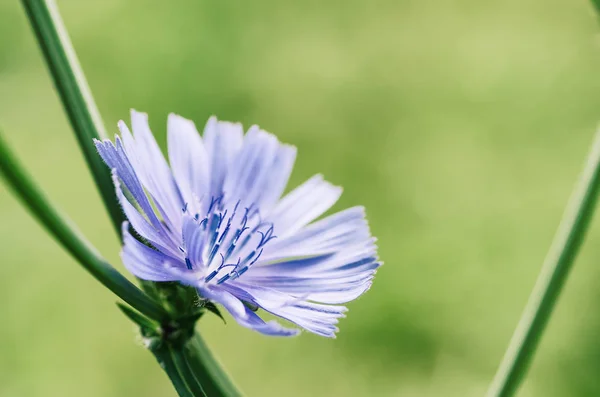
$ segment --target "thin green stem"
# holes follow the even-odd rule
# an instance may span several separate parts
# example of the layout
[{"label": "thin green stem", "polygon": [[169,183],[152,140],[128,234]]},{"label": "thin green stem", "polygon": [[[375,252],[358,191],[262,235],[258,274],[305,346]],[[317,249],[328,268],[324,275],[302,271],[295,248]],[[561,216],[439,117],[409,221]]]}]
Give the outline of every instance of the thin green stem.
[{"label": "thin green stem", "polygon": [[556,235],[548,253],[528,302],[510,342],[509,346],[487,394],[488,397],[504,397],[513,396],[524,377],[568,275],[581,246],[593,215],[600,186],[600,130],[596,135],[584,170],[580,180],[572,195]]},{"label": "thin green stem", "polygon": [[133,307],[150,318],[160,321],[168,320],[168,314],[160,305],[151,299],[104,260],[97,252],[45,196],[28,175],[9,149],[0,132],[0,173],[14,190],[17,195],[32,214],[62,245],[74,258],[100,282],[118,296]]},{"label": "thin green stem", "polygon": [[213,355],[199,333],[196,331],[190,340],[184,347],[184,353],[186,361],[200,382],[207,395],[213,397],[233,397],[242,396],[242,394],[236,387],[228,376],[224,371],[218,361]]},{"label": "thin green stem", "polygon": [[54,83],[82,151],[116,230],[119,235],[124,217],[115,196],[109,169],[105,166],[97,152],[93,143],[93,138],[101,139],[106,138],[106,133],[98,110],[92,96],[71,42],[54,0],[21,0],[44,56]]}]

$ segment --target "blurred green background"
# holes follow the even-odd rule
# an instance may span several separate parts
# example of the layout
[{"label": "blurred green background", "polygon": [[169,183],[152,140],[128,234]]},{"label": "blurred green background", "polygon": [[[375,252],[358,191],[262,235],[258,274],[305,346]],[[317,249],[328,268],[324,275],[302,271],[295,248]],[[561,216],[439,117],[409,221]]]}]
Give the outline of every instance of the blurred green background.
[{"label": "blurred green background", "polygon": [[[63,0],[58,3],[109,131],[116,132],[116,121],[128,118],[129,107],[149,112],[154,132],[164,144],[166,114],[177,112],[203,125],[209,115],[259,125],[300,148],[292,186],[319,172],[346,190],[337,208],[365,204],[384,264],[370,292],[352,304],[336,341],[307,334],[291,340],[269,339],[230,322],[225,326],[212,316],[199,324],[204,337],[248,396],[482,396],[492,377],[524,305],[600,119],[600,27],[590,4],[584,0],[434,1],[221,1]],[[175,394],[166,376],[137,340],[133,325],[114,307],[115,298],[87,275],[30,217],[4,186],[0,190],[0,396],[170,396]],[[118,257],[119,246],[68,125],[18,0],[1,0],[0,5],[0,123],[12,145],[52,199],[62,207],[106,257],[122,270]],[[598,218],[539,350],[521,396],[600,396],[600,223]]]}]

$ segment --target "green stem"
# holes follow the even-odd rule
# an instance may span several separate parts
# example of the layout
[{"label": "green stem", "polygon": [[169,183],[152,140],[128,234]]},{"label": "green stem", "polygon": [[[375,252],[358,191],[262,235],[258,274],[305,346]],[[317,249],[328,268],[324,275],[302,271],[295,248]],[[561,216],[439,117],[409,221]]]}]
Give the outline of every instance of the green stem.
[{"label": "green stem", "polygon": [[207,395],[213,397],[233,397],[242,396],[223,369],[218,361],[212,354],[199,333],[196,331],[190,340],[184,347],[184,354],[189,366],[196,375]]},{"label": "green stem", "polygon": [[[122,211],[116,200],[109,170],[103,163],[93,144],[93,138],[102,139],[106,137],[102,121],[55,3],[53,0],[21,0],[43,53],[50,72],[80,146],[117,232],[120,236],[120,226],[124,218]],[[185,348],[184,353],[170,350],[153,352],[171,379],[178,392],[183,396],[190,395],[190,389],[196,395],[203,388],[193,382],[209,385],[208,395],[240,396],[203,343],[200,351],[194,351],[192,347]],[[79,260],[89,260],[84,265],[95,277],[142,313],[153,319],[164,318],[164,310],[136,288],[134,296],[130,296],[133,285],[97,256],[81,258],[77,256],[82,244],[76,244],[69,249]],[[44,203],[42,196],[36,196],[37,192],[28,198],[20,189],[19,176],[12,180],[14,187],[24,198],[35,215],[69,248],[68,243],[73,243],[72,238],[78,236],[62,224],[52,222],[61,220],[57,213],[44,214],[43,206],[36,206],[40,200]],[[15,163],[5,159],[8,165]],[[58,233],[67,230],[67,235]]]},{"label": "green stem", "polygon": [[109,169],[105,166],[97,152],[93,143],[93,138],[103,139],[107,136],[98,110],[92,96],[65,27],[60,16],[57,6],[53,0],[21,0],[44,56],[54,83],[82,151],[116,230],[119,235],[124,217],[116,199]]},{"label": "green stem", "polygon": [[[155,356],[172,381],[178,392],[180,393],[180,384],[185,384],[184,392],[190,393],[194,396],[205,397],[207,396],[200,381],[193,371],[194,371],[185,357],[183,344],[178,340],[169,340],[160,324],[156,323],[137,312],[126,305],[118,304],[119,307],[126,316],[140,327],[140,333],[145,340],[149,349]],[[168,358],[172,360],[173,364],[171,367],[162,364],[165,359],[164,354],[168,354]]]},{"label": "green stem", "polygon": [[204,396],[204,394],[197,395],[192,393],[186,382],[179,371],[174,358],[177,355],[170,346],[165,344],[155,348],[150,348],[151,351],[161,367],[169,377],[176,391],[180,397],[191,397]]},{"label": "green stem", "polygon": [[596,12],[600,13],[600,0],[592,0],[592,3],[595,8]]},{"label": "green stem", "polygon": [[71,224],[68,220],[64,218],[36,185],[18,162],[6,144],[0,132],[0,173],[6,180],[29,210],[75,259],[99,281],[119,297],[142,313],[155,320],[162,321],[168,318],[167,312],[157,303],[151,299],[104,260],[97,252]]},{"label": "green stem", "polygon": [[[186,359],[185,355],[182,349],[173,349],[172,354],[174,362],[181,376],[185,381],[194,396],[201,397],[206,397],[207,395],[200,381],[194,372],[189,363]],[[209,396],[214,396],[214,393]]]},{"label": "green stem", "polygon": [[548,253],[528,302],[510,342],[509,346],[487,394],[488,397],[502,397],[513,396],[525,374],[531,361],[543,332],[558,298],[586,234],[594,211],[600,184],[600,130],[596,136],[583,173],[578,185],[572,195],[556,235]]}]

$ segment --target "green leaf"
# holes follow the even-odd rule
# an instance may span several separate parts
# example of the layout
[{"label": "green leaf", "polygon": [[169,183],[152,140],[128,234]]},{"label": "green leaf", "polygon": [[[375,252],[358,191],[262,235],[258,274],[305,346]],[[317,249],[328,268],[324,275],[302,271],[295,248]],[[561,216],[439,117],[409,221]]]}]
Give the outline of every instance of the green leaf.
[{"label": "green leaf", "polygon": [[207,310],[216,315],[226,324],[226,320],[225,319],[216,305],[212,302],[209,301],[205,303],[203,307]]},{"label": "green leaf", "polygon": [[144,316],[138,312],[127,306],[121,303],[117,303],[117,305],[122,312],[131,320],[139,326],[142,331],[142,336],[147,337],[159,337],[161,332],[160,331],[160,324]]}]

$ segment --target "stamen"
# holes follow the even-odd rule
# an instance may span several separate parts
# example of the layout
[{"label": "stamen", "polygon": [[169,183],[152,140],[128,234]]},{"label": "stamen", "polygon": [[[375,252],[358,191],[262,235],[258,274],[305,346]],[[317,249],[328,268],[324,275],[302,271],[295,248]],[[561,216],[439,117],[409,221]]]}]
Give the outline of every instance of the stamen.
[{"label": "stamen", "polygon": [[220,284],[229,279],[232,276],[229,274],[227,274],[221,278],[217,281],[217,284]]},{"label": "stamen", "polygon": [[[198,225],[202,230],[203,235],[199,240],[200,250],[203,254],[202,265],[211,271],[203,280],[207,283],[217,279],[216,283],[220,284],[230,279],[237,279],[258,261],[262,254],[264,248],[268,242],[275,238],[274,231],[274,226],[272,222],[262,223],[259,208],[253,203],[244,209],[243,216],[236,221],[237,212],[242,203],[239,199],[233,208],[223,208],[223,196],[212,197],[206,216],[199,221]],[[256,247],[243,257],[235,252],[248,252],[245,248],[251,240],[256,242]],[[220,265],[212,264],[217,254],[221,257]],[[195,265],[186,257],[186,264],[189,270]],[[237,263],[228,262],[232,256],[237,256]],[[232,269],[221,277],[217,277],[227,268]],[[233,226],[233,222],[239,222],[238,227]],[[194,218],[198,221],[200,217],[197,213]]]},{"label": "stamen", "polygon": [[222,195],[220,196],[213,196],[211,199],[211,203],[207,212],[207,215],[211,213],[216,205],[219,204],[221,204],[221,201],[223,197]]},{"label": "stamen", "polygon": [[203,228],[204,231],[206,229],[207,221],[208,223],[208,218],[203,218],[201,222],[200,220],[199,226]]},{"label": "stamen", "polygon": [[249,269],[249,266],[247,266],[241,269],[241,270],[237,272],[236,277],[237,278],[238,278],[243,274]]},{"label": "stamen", "polygon": [[220,220],[219,221],[220,217],[218,214],[213,214],[210,224],[208,229],[211,234],[212,232],[212,237],[209,246],[212,247],[216,241],[218,235],[218,231]]},{"label": "stamen", "polygon": [[219,244],[215,244],[212,249],[209,255],[208,261],[207,261],[206,265],[209,266],[210,266],[211,263],[219,248]]},{"label": "stamen", "polygon": [[244,265],[256,254],[256,250],[254,250],[249,254],[247,256],[241,263],[242,267]]},{"label": "stamen", "polygon": [[273,235],[274,227],[272,223],[271,224],[271,225],[267,232],[265,233],[262,232],[257,230],[257,232],[261,234],[262,238],[257,247],[257,248],[261,248],[262,247],[271,240],[277,237]]},{"label": "stamen", "polygon": [[214,270],[205,278],[205,282],[207,283],[211,280],[218,274],[218,270]]},{"label": "stamen", "polygon": [[227,210],[223,211],[225,212],[219,214],[219,220],[217,228],[221,228],[220,227],[223,221],[227,214]]},{"label": "stamen", "polygon": [[250,234],[247,235],[244,239],[242,243],[237,246],[239,247],[244,247],[248,242],[252,236],[251,232]]},{"label": "stamen", "polygon": [[[248,265],[243,267],[239,270],[235,272],[235,276],[236,280],[238,278],[248,270],[255,263],[256,263],[262,254],[263,250],[261,249],[257,256]],[[253,251],[248,257],[247,259],[252,256],[253,256],[256,251]]]},{"label": "stamen", "polygon": [[262,248],[256,257],[248,266],[249,267],[251,266],[258,261],[258,260],[262,254],[263,253],[263,249]]},{"label": "stamen", "polygon": [[227,251],[225,255],[225,259],[227,260],[235,249],[236,247],[237,246],[233,243],[232,243]]},{"label": "stamen", "polygon": [[236,268],[237,267],[239,263],[238,261],[238,264],[228,264],[220,267],[219,270],[221,270],[228,267],[232,267]]},{"label": "stamen", "polygon": [[218,241],[220,244],[227,235],[230,229],[230,223],[228,223],[225,228],[225,229],[221,235],[218,240]]}]

